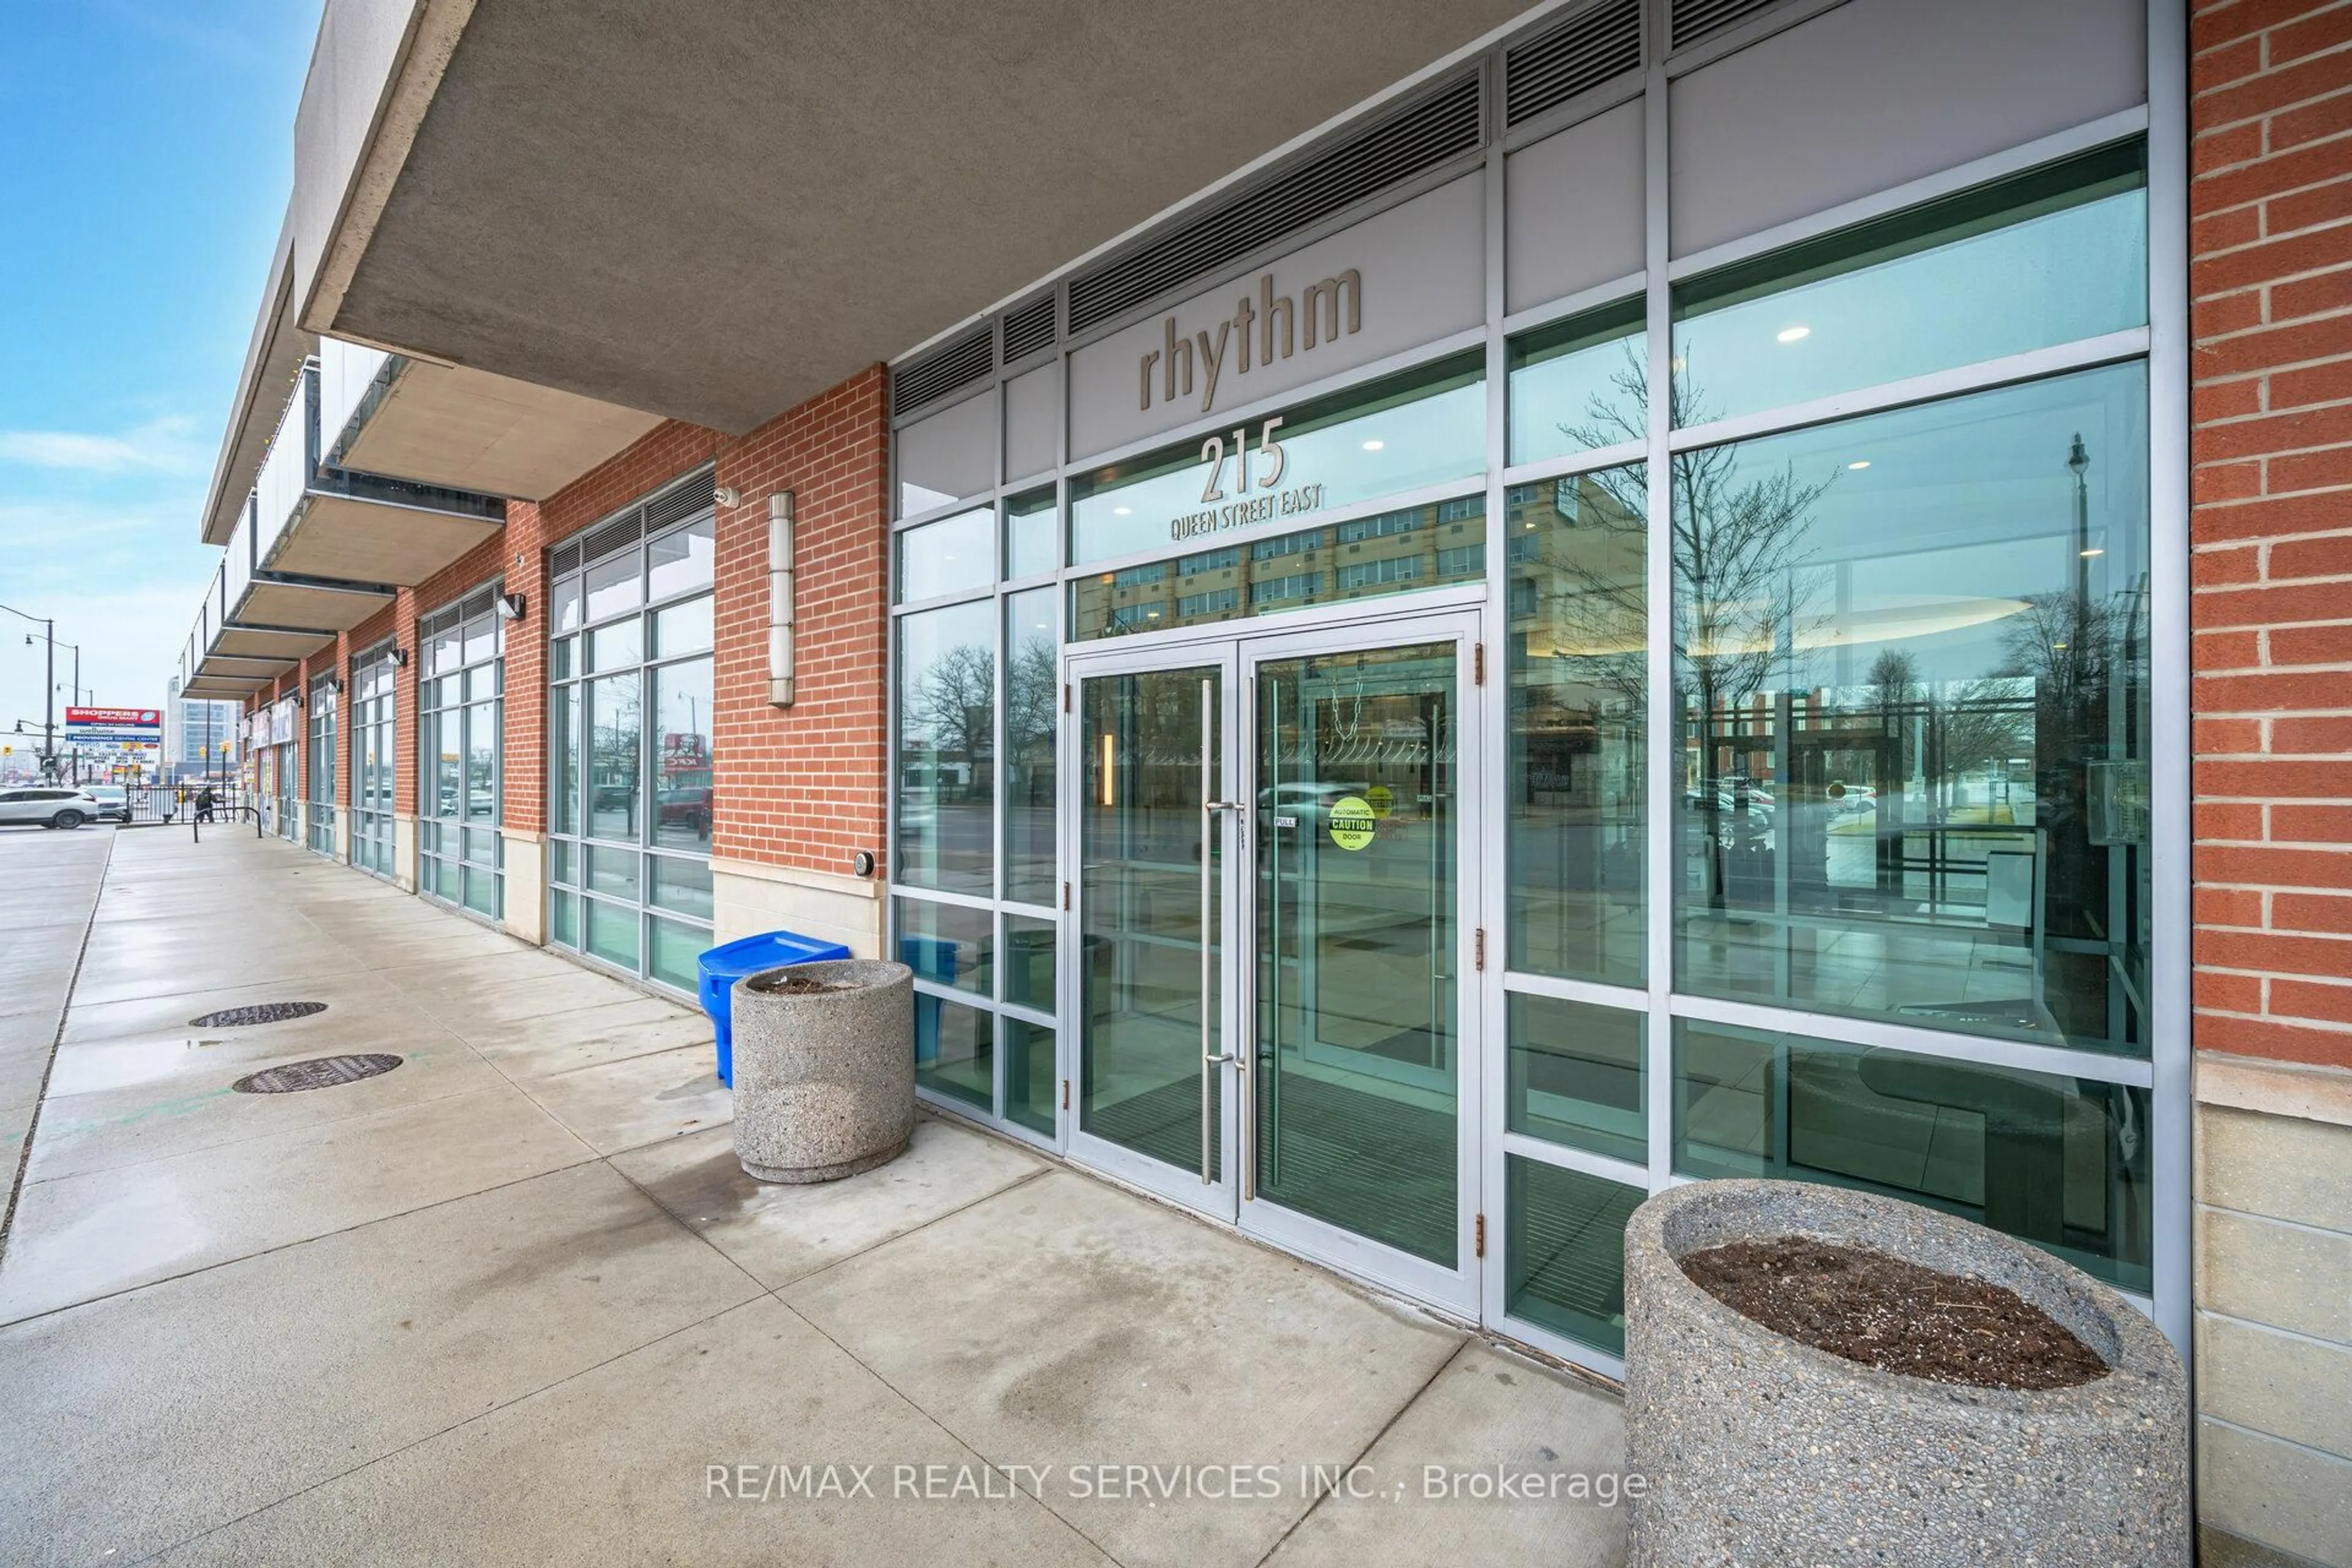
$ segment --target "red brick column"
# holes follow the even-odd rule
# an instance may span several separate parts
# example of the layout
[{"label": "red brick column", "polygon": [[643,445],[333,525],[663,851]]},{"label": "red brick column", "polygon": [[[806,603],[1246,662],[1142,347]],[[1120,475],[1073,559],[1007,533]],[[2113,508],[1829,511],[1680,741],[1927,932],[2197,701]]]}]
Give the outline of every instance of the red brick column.
[{"label": "red brick column", "polygon": [[2196,1045],[2201,1049],[2352,1068],[2352,6],[2305,0],[2233,0],[2199,6],[2191,28],[2192,564]]},{"label": "red brick column", "polygon": [[[740,505],[719,511],[716,557],[717,606],[714,713],[716,815],[713,848],[719,856],[849,877],[855,852],[870,849],[882,861],[886,749],[888,548],[887,374],[878,365],[801,405],[734,444],[719,458],[718,481],[740,492]],[[768,704],[768,496],[784,489],[795,497],[795,700],[789,709]]]},{"label": "red brick column", "polygon": [[392,615],[395,644],[407,654],[406,663],[394,670],[394,814],[415,816],[418,802],[418,749],[419,730],[418,689],[421,652],[417,636],[418,603],[415,589],[398,589]]},{"label": "red brick column", "polygon": [[547,557],[541,509],[530,503],[509,502],[507,510],[503,574],[507,592],[523,595],[526,613],[520,621],[506,623],[502,709],[502,822],[507,831],[539,834],[545,830],[547,659],[550,629]]}]

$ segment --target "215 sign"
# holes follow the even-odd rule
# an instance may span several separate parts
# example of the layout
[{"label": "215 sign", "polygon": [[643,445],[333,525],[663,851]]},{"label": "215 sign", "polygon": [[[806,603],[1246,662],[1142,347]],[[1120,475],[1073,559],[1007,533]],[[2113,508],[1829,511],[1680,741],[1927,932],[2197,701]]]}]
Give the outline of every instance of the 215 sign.
[{"label": "215 sign", "polygon": [[[1287,466],[1285,452],[1273,435],[1285,423],[1281,416],[1265,419],[1259,431],[1257,457],[1272,458],[1272,470],[1255,478],[1255,488],[1274,489],[1280,481]],[[1226,499],[1222,484],[1226,460],[1226,437],[1221,434],[1208,437],[1202,447],[1202,460],[1210,466],[1201,500],[1205,504]],[[1244,496],[1252,487],[1245,428],[1236,428],[1231,432],[1234,495]]]}]

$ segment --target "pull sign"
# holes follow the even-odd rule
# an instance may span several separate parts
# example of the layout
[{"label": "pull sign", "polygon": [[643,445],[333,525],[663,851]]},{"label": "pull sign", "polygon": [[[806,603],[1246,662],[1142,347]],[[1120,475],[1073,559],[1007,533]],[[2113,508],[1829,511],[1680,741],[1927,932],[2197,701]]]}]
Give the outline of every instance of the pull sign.
[{"label": "pull sign", "polygon": [[[1475,1228],[1475,1256],[1483,1259],[1486,1251],[1486,1223],[1485,1215],[1481,1213],[1476,1215]],[[1064,1087],[1066,1094],[1066,1079]]]},{"label": "pull sign", "polygon": [[1477,928],[1475,932],[1474,950],[1474,966],[1476,971],[1483,972],[1486,967],[1486,935],[1483,928]]},{"label": "pull sign", "polygon": [[1474,685],[1482,687],[1486,682],[1486,665],[1484,646],[1483,642],[1474,643]]}]

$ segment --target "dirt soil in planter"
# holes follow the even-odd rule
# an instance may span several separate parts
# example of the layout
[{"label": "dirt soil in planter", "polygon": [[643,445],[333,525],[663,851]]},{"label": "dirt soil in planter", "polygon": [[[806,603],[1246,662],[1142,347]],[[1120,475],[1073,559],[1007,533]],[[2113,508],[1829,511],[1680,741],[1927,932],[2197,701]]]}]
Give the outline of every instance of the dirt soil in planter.
[{"label": "dirt soil in planter", "polygon": [[1874,1251],[1798,1236],[1728,1243],[1677,1260],[1692,1281],[1746,1317],[1808,1345],[1877,1369],[1940,1383],[2017,1391],[2046,1390],[2078,1385],[2105,1376],[2110,1369],[2092,1349],[2049,1315],[2004,1287],[1941,1273]]},{"label": "dirt soil in planter", "polygon": [[810,995],[852,989],[850,985],[816,980],[794,974],[786,973],[779,975],[757,975],[745,982],[749,989],[763,994],[789,995]]}]

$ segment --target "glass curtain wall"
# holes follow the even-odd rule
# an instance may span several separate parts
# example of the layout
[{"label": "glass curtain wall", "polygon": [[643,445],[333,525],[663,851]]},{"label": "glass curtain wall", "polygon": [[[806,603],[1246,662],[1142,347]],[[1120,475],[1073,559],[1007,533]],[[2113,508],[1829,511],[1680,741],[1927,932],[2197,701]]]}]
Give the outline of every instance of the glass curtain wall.
[{"label": "glass curtain wall", "polygon": [[696,986],[695,958],[712,944],[711,847],[715,801],[712,745],[714,510],[712,479],[707,470],[640,503],[556,552],[550,657],[550,931],[552,941],[629,973],[686,993]]},{"label": "glass curtain wall", "polygon": [[290,740],[274,744],[270,749],[276,759],[277,803],[276,830],[280,837],[290,842],[300,842],[303,831],[304,813],[300,795],[299,746]]},{"label": "glass curtain wall", "polygon": [[308,847],[315,852],[331,857],[337,855],[335,810],[340,679],[331,675],[315,681],[309,689],[307,706],[309,757],[305,816]]},{"label": "glass curtain wall", "polygon": [[492,920],[503,919],[502,759],[503,620],[496,611],[499,584],[493,583],[420,620],[418,628],[419,692],[418,880],[422,889],[440,900]]},{"label": "glass curtain wall", "polygon": [[[1059,720],[1050,649],[1439,586],[1485,585],[1502,810],[1486,880],[1502,956],[1485,1048],[1503,1054],[1500,1145],[1485,1201],[1502,1209],[1487,1321],[1605,1362],[1622,1349],[1622,1227],[1641,1197],[1682,1177],[1761,1173],[1888,1192],[2025,1236],[2130,1292],[2155,1292],[2154,1189],[2151,1085],[2151,524],[2146,147],[2134,137],[1678,279],[1519,312],[1467,364],[1444,357],[1298,408],[1230,410],[1230,426],[1280,412],[1293,470],[1328,486],[1303,519],[1173,553],[1167,520],[1199,503],[1200,436],[1154,452],[1009,476],[1002,456],[900,476],[894,599],[892,931],[922,994],[920,1083],[932,1094],[1050,1137],[1053,1084],[1026,1047],[1050,1038],[1059,990],[1015,946],[1049,955],[1062,882],[1086,868],[1053,862],[1049,785],[1025,754]],[[1015,384],[1012,371],[969,404],[919,414],[967,430]],[[1035,674],[1024,674],[1017,626],[1035,627]]]},{"label": "glass curtain wall", "polygon": [[1055,1132],[1059,1089],[1056,1061],[1058,889],[1055,847],[1059,725],[1058,491],[1054,480],[1007,483],[1001,452],[928,488],[900,482],[898,510],[919,509],[896,537],[894,577],[891,931],[898,955],[916,974],[918,1084],[1011,1128],[1050,1139]]},{"label": "glass curtain wall", "polygon": [[[1622,1346],[1621,1230],[1639,1197],[1672,1176],[1769,1175],[1867,1188],[1948,1209],[2035,1241],[2127,1290],[2152,1290],[2148,992],[2149,444],[2145,354],[2147,214],[2142,147],[2134,141],[1677,283],[1669,321],[1647,324],[1639,300],[1581,313],[1513,340],[1502,607],[1507,625],[1505,1313],[1612,1354]],[[1983,1059],[1976,1037],[2045,1047],[2046,1070]],[[2020,383],[1986,361],[2051,350],[2051,374]],[[1650,377],[1663,362],[1672,387],[1663,439],[1651,430]],[[1837,394],[1864,411],[1825,424],[1804,404]]]},{"label": "glass curtain wall", "polygon": [[395,732],[395,666],[391,658],[393,645],[387,641],[355,657],[352,662],[352,864],[381,877],[393,877]]}]

